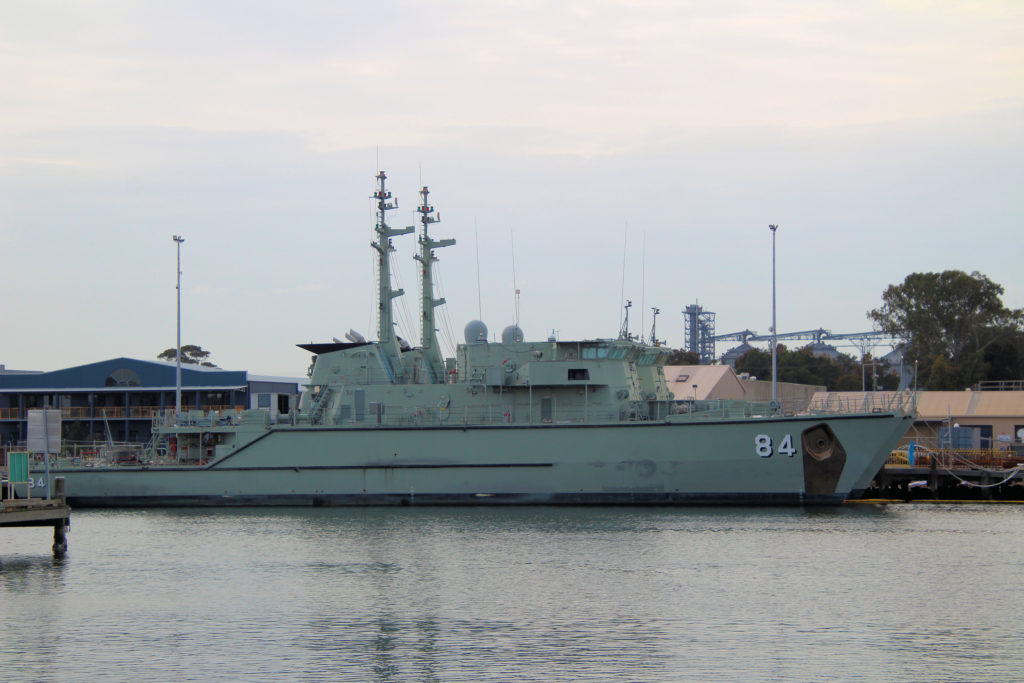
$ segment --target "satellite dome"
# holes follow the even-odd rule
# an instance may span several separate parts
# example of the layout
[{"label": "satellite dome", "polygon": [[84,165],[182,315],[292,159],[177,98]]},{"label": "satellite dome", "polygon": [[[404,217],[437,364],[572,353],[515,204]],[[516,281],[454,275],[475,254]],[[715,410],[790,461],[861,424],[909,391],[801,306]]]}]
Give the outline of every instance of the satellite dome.
[{"label": "satellite dome", "polygon": [[466,324],[464,331],[465,340],[467,344],[486,343],[488,331],[486,324],[478,320],[473,320]]},{"label": "satellite dome", "polygon": [[521,329],[516,325],[508,325],[503,331],[501,336],[503,344],[521,343],[524,339],[524,335]]}]

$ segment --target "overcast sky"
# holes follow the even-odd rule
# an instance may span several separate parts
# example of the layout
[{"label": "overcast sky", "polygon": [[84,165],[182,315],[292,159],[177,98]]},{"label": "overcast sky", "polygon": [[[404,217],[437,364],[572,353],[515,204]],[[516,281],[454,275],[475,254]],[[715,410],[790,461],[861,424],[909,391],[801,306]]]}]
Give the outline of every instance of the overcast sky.
[{"label": "overcast sky", "polygon": [[[771,321],[771,223],[777,223],[778,331],[826,328],[835,333],[866,332],[883,290],[912,272],[977,269],[1005,287],[1004,303],[1024,308],[1024,2],[940,2],[863,0],[674,2],[669,0],[355,2],[6,0],[0,4],[0,362],[13,369],[50,370],[122,356],[147,359],[175,344],[175,234],[182,234],[182,342],[201,344],[222,368],[301,377],[310,358],[294,344],[340,337],[350,328],[375,337],[371,201],[376,171],[384,169],[401,208],[390,215],[393,226],[413,225],[419,185],[426,184],[441,218],[431,237],[457,239],[457,246],[438,251],[449,338],[461,340],[464,323],[481,315],[494,336],[514,320],[515,288],[520,288],[520,323],[528,338],[605,338],[617,335],[624,298],[632,299],[631,332],[650,334],[651,307],[658,307],[657,336],[675,348],[683,345],[682,308],[695,302],[716,313],[718,334],[748,329],[767,334]],[[414,236],[394,237],[401,286],[400,334],[415,341],[418,302]]]}]

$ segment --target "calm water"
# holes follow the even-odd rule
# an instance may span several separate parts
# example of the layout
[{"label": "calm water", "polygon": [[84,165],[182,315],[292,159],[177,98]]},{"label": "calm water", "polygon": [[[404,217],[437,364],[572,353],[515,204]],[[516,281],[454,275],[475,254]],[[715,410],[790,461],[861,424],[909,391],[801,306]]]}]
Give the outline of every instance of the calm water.
[{"label": "calm water", "polygon": [[508,508],[75,511],[66,559],[51,558],[49,529],[0,529],[0,679],[34,681],[218,680],[475,681],[767,681],[1017,681],[1024,673],[1024,506],[900,506],[814,510],[767,508],[658,509]]}]

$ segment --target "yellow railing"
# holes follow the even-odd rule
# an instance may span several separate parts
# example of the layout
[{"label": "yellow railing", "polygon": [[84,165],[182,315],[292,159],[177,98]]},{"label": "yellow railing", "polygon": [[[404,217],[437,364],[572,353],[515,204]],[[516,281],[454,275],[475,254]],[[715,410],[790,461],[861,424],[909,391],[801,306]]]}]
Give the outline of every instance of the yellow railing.
[{"label": "yellow railing", "polygon": [[[970,467],[1001,468],[1013,466],[1024,461],[1024,459],[1011,450],[989,449],[948,449],[937,451],[929,449],[917,449],[914,455],[914,467],[930,467],[932,458],[935,458],[937,466],[949,468],[954,467]],[[906,449],[900,449],[892,452],[886,461],[886,465],[895,466],[909,466],[909,457]]]},{"label": "yellow railing", "polygon": [[135,418],[151,418],[158,414],[161,409],[157,406],[132,406],[130,409],[130,417]]}]

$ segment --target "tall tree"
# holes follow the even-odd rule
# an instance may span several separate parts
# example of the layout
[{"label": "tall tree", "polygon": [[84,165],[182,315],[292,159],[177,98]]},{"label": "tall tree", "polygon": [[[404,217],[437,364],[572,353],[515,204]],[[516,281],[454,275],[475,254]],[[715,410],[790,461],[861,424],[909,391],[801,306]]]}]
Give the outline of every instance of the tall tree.
[{"label": "tall tree", "polygon": [[999,349],[1008,352],[1017,346],[1011,341],[1024,330],[1024,310],[1009,309],[1002,304],[1003,287],[976,271],[970,274],[957,270],[948,270],[941,273],[911,273],[900,285],[890,285],[882,295],[883,305],[869,312],[868,316],[882,331],[904,340],[904,358],[917,363],[920,385],[930,389],[961,389],[983,379],[1017,379],[1013,377],[992,377],[989,371],[994,368],[993,345],[1009,342],[1009,347]]},{"label": "tall tree", "polygon": [[[211,356],[210,352],[203,350],[199,345],[181,345],[181,360],[182,364],[191,364],[200,365],[206,367],[217,367],[207,359]],[[174,362],[177,357],[177,349],[173,347],[160,353],[157,358],[161,360]]]}]

